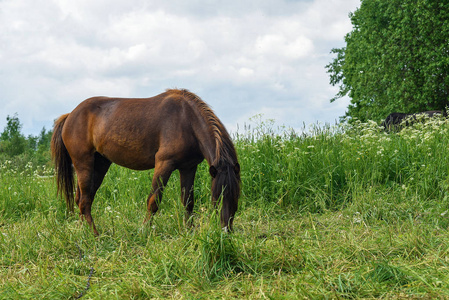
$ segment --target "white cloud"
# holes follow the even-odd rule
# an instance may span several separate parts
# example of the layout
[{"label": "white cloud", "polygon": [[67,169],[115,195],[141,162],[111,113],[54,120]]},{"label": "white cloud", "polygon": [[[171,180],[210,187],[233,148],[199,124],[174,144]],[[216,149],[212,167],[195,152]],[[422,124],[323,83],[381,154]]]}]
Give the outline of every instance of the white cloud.
[{"label": "white cloud", "polygon": [[[343,46],[343,36],[351,29],[348,13],[356,9],[359,0],[317,0],[295,1],[261,0],[235,1],[145,1],[101,0],[97,1],[43,0],[30,1],[20,0],[2,0],[0,4],[0,63],[2,67],[0,75],[0,130],[4,127],[6,116],[18,112],[26,132],[37,133],[44,122],[48,129],[57,115],[71,111],[80,101],[90,96],[99,95],[142,97],[154,95],[170,87],[184,87],[196,92],[213,106],[226,125],[233,126],[253,113],[263,112],[283,123],[293,126],[318,119],[323,120],[335,119],[344,112],[344,108],[328,102],[335,93],[335,88],[330,87],[324,67],[331,59],[329,53],[331,48]],[[324,114],[309,113],[318,107]]]},{"label": "white cloud", "polygon": [[279,60],[296,60],[304,57],[311,54],[310,53],[313,49],[313,42],[309,39],[305,37],[301,36],[295,39],[291,39],[281,35],[272,34],[269,34],[259,37],[258,37],[255,43],[255,54],[262,55],[262,59],[266,60],[270,60],[274,59]]}]

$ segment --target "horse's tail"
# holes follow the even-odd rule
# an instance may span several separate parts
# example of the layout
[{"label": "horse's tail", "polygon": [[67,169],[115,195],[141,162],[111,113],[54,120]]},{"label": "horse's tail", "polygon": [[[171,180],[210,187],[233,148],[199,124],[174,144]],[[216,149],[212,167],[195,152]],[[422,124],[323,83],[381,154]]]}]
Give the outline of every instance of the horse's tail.
[{"label": "horse's tail", "polygon": [[65,114],[58,118],[55,122],[54,129],[51,141],[51,153],[55,166],[57,186],[57,194],[64,194],[66,202],[67,211],[74,212],[74,178],[72,166],[72,161],[62,139],[62,130],[65,122],[69,114]]}]

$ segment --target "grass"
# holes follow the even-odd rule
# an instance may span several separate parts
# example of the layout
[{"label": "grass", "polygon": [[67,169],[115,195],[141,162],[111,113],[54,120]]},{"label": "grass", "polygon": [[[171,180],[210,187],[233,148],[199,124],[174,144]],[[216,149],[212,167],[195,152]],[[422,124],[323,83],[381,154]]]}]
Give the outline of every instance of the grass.
[{"label": "grass", "polygon": [[93,204],[93,215],[101,236],[95,237],[87,225],[80,222],[77,216],[66,215],[64,202],[55,196],[55,185],[51,170],[33,165],[16,166],[14,161],[0,161],[0,299],[72,299],[80,296],[87,299],[140,299],[157,298],[190,299],[291,299],[299,298],[400,299],[405,298],[444,299],[449,297],[449,164],[447,151],[449,147],[448,124],[446,120],[434,119],[394,133],[384,133],[374,123],[312,127],[302,134],[281,128],[272,129],[272,122],[255,119],[255,125],[234,137],[242,169],[242,194],[233,234],[226,234],[220,228],[218,218],[210,203],[210,181],[206,164],[200,165],[195,185],[197,198],[193,228],[184,227],[184,209],[180,201],[179,177],[175,173],[165,191],[161,208],[151,224],[144,224],[146,198],[149,192],[151,174],[112,166]]}]

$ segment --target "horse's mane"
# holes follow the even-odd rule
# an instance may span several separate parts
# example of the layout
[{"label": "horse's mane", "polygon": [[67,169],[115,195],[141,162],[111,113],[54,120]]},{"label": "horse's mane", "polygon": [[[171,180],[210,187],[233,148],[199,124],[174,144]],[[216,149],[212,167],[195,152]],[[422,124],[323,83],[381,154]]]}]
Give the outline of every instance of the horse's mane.
[{"label": "horse's mane", "polygon": [[181,95],[183,99],[187,100],[205,121],[209,129],[210,134],[214,137],[215,143],[215,158],[211,163],[219,172],[215,176],[212,182],[212,196],[217,202],[222,195],[222,203],[223,207],[221,217],[223,222],[227,222],[230,216],[230,212],[236,212],[238,204],[238,198],[240,194],[240,169],[237,158],[237,154],[229,134],[222,123],[211,109],[201,98],[185,89],[180,90],[166,90],[170,93]]},{"label": "horse's mane", "polygon": [[229,163],[233,165],[237,162],[237,155],[233,144],[229,134],[224,126],[209,106],[197,95],[185,89],[170,89],[166,91],[170,94],[176,94],[180,95],[196,108],[205,121],[209,128],[210,133],[213,135],[215,142],[216,149],[215,150],[215,158],[212,164],[218,167],[225,163]]}]

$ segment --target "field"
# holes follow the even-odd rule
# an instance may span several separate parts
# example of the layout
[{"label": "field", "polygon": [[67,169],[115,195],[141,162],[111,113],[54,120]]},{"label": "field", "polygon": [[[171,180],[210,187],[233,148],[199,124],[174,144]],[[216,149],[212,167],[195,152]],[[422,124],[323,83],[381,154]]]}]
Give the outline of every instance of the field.
[{"label": "field", "polygon": [[368,299],[372,298],[395,299],[449,299],[449,124],[447,120],[433,119],[396,132],[386,133],[374,123],[328,126],[311,126],[301,133],[283,128],[273,128],[273,123],[256,118],[250,126],[246,126],[234,138],[242,170],[242,194],[235,222],[235,233],[227,234],[220,229],[216,212],[210,204],[210,179],[205,162],[200,166],[195,183],[197,200],[192,228],[184,226],[184,210],[180,201],[179,179],[176,173],[171,179],[159,211],[151,224],[144,224],[146,198],[150,190],[150,174],[112,166],[93,204],[93,215],[101,235],[95,238],[87,224],[79,222],[79,216],[66,214],[64,201],[56,196],[56,188],[51,168],[32,164],[20,165],[13,161],[0,161],[0,299],[139,299],[157,298],[178,299]]}]

